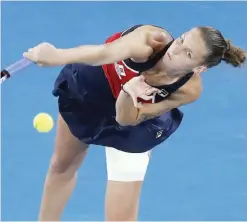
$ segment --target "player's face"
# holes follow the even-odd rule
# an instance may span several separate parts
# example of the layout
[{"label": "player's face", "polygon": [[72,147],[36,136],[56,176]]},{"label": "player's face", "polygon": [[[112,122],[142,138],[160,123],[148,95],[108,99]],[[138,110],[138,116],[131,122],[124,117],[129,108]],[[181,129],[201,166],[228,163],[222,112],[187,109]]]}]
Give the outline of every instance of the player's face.
[{"label": "player's face", "polygon": [[198,29],[195,28],[183,34],[173,42],[173,43],[168,50],[166,54],[163,58],[163,61],[164,67],[168,74],[173,75],[179,75],[188,73],[192,71],[194,71],[198,68],[202,67],[202,65],[204,61],[207,54],[207,50],[204,42],[202,38]]}]

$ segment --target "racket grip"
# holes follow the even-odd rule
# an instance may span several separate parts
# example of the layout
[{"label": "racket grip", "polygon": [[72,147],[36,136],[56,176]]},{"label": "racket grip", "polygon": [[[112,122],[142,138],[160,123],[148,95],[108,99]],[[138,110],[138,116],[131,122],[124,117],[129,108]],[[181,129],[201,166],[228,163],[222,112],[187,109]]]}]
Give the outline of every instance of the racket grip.
[{"label": "racket grip", "polygon": [[9,66],[5,69],[9,74],[9,75],[13,75],[12,74],[19,71],[32,64],[33,63],[32,61],[25,58],[23,58],[21,59]]}]

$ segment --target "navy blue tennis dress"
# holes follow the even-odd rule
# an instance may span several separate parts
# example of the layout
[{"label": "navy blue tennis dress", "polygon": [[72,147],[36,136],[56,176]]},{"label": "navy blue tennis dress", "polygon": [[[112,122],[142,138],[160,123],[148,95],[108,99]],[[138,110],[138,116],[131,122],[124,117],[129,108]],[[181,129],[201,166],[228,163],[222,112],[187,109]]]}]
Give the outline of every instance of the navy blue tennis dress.
[{"label": "navy blue tennis dress", "polygon": [[[144,152],[152,149],[156,146],[163,142],[173,133],[178,129],[183,117],[183,113],[177,109],[172,110],[159,117],[145,121],[136,126],[122,126],[117,123],[115,119],[116,115],[115,105],[117,97],[121,90],[121,83],[126,82],[133,77],[142,74],[140,73],[151,68],[163,57],[172,42],[162,50],[144,63],[135,63],[130,59],[109,65],[99,66],[91,66],[83,64],[71,64],[64,66],[55,82],[53,95],[58,97],[58,105],[60,114],[67,124],[72,134],[84,143],[113,147],[119,150],[127,152],[136,153]],[[157,94],[155,98],[155,102],[159,102],[165,99],[189,80],[193,73],[189,73],[175,83],[168,85],[156,87],[162,90],[162,94]],[[129,33],[141,25],[137,25],[124,32],[117,33],[110,37],[106,42],[111,42],[118,38]]]}]

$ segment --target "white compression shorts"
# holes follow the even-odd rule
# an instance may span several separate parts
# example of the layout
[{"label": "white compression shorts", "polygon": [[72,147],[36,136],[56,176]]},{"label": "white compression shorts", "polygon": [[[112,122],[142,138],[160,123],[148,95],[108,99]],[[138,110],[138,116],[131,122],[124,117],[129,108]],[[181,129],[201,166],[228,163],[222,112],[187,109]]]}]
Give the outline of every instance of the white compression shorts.
[{"label": "white compression shorts", "polygon": [[115,181],[124,182],[143,181],[146,173],[149,162],[150,151],[149,151],[142,153],[127,153],[116,149],[111,147],[106,147],[106,158],[107,170],[108,180]]}]

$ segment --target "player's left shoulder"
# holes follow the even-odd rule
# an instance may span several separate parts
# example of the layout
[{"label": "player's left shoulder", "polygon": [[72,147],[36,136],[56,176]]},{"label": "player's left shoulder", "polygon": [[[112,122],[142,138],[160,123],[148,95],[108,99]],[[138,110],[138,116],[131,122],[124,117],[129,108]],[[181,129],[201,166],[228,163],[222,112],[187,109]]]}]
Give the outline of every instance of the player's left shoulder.
[{"label": "player's left shoulder", "polygon": [[191,97],[192,100],[196,100],[201,96],[203,89],[201,75],[199,74],[193,74],[186,84],[183,85],[178,91],[178,92],[187,94],[187,95]]}]

